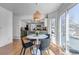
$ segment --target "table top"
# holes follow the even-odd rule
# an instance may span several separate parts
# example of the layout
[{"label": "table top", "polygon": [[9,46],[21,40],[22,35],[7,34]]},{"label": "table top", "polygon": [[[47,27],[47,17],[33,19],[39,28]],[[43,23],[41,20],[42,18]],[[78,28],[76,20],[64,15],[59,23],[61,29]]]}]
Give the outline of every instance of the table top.
[{"label": "table top", "polygon": [[38,36],[35,34],[31,34],[26,36],[28,37],[26,38],[31,39],[44,39],[48,37],[47,35],[43,34],[39,34]]}]

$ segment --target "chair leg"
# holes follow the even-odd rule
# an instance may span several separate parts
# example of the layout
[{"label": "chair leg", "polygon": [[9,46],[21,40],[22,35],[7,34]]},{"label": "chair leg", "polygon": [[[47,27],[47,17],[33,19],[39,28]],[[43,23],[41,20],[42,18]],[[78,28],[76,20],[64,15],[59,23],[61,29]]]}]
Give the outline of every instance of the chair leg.
[{"label": "chair leg", "polygon": [[41,50],[41,55],[43,55],[43,52]]},{"label": "chair leg", "polygon": [[31,54],[32,47],[30,47],[30,52]]},{"label": "chair leg", "polygon": [[22,47],[20,54],[21,56],[23,49]]},{"label": "chair leg", "polygon": [[23,56],[24,55],[25,55],[26,48],[24,48]]}]

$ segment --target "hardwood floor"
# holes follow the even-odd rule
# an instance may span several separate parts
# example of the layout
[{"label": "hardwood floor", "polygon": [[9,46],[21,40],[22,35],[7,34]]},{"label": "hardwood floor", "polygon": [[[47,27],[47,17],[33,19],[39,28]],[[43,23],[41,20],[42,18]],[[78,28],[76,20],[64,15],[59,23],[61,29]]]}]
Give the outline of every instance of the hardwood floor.
[{"label": "hardwood floor", "polygon": [[[3,47],[0,47],[0,55],[20,55],[21,47],[21,41],[19,40],[14,40],[13,43],[7,45]],[[61,48],[59,47],[58,46],[58,45],[51,43],[50,44],[50,45],[47,50],[43,52],[43,55],[63,55],[63,52]],[[26,51],[25,55],[31,55],[29,47]],[[23,39],[27,39],[25,37]],[[26,41],[27,40],[25,40],[25,41]]]},{"label": "hardwood floor", "polygon": [[13,50],[12,52],[13,46],[12,48],[13,44],[11,43],[5,46],[1,47],[0,48],[0,55],[12,55],[13,54]]}]

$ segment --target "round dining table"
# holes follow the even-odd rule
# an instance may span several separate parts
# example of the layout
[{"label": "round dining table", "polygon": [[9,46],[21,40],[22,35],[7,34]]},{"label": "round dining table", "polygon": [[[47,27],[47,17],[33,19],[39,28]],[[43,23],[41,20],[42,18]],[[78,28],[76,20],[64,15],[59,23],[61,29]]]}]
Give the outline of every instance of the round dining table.
[{"label": "round dining table", "polygon": [[33,48],[33,53],[31,54],[36,55],[40,55],[41,53],[41,52],[38,46],[42,43],[38,43],[41,41],[39,40],[42,40],[48,37],[47,35],[43,34],[37,34],[39,35],[34,34],[30,34],[26,36],[28,37],[27,38],[31,40],[35,40],[36,38],[36,47]]}]

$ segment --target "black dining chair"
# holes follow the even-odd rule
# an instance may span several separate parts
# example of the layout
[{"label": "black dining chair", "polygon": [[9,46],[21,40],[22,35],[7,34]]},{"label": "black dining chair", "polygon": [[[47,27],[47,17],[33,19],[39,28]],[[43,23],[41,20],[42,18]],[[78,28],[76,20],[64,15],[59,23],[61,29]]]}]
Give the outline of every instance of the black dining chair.
[{"label": "black dining chair", "polygon": [[[24,43],[23,39],[21,37],[22,47],[20,54],[21,55],[23,51],[23,55],[24,55],[27,48],[30,48],[30,52],[31,51],[33,44],[34,43],[30,42]],[[24,48],[24,52],[23,50]]]}]

